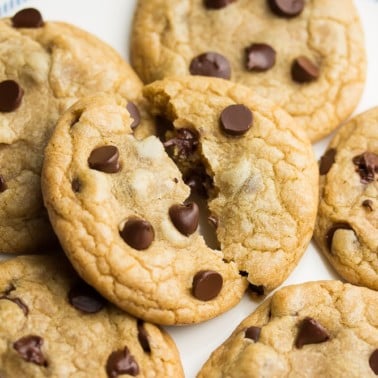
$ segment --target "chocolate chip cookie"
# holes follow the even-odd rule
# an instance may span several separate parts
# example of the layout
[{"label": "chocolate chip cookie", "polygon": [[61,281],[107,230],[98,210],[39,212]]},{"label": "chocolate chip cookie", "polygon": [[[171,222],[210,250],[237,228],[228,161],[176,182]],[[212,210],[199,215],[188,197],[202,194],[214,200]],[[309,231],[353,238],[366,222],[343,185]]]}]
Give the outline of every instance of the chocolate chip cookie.
[{"label": "chocolate chip cookie", "polygon": [[378,290],[378,239],[375,235],[378,227],[378,175],[378,108],[374,108],[353,119],[341,128],[335,136],[324,155],[320,161],[320,201],[315,233],[315,239],[321,250],[341,276],[352,283],[369,287]]},{"label": "chocolate chip cookie", "polygon": [[365,78],[366,67],[362,27],[352,0],[339,1],[329,0],[284,0],[139,0],[133,26],[131,53],[133,66],[146,83],[174,75],[200,75],[220,77],[238,82],[253,88],[254,92],[271,99],[288,111],[307,132],[311,140],[315,141],[325,136],[350,115],[360,98]]},{"label": "chocolate chip cookie", "polygon": [[27,256],[0,263],[0,376],[5,378],[22,377],[51,377],[62,378],[87,377],[112,378],[125,375],[143,377],[184,377],[177,350],[171,338],[164,332],[155,326],[134,318],[111,305],[89,286],[80,280],[63,256]]},{"label": "chocolate chip cookie", "polygon": [[134,117],[135,127],[146,115],[141,105],[141,82],[132,70],[113,49],[95,37],[71,25],[55,22],[44,21],[40,13],[34,9],[27,9],[17,13],[13,18],[0,20],[0,203],[0,252],[12,253],[37,251],[43,246],[47,247],[55,240],[43,204],[40,187],[40,173],[42,165],[44,148],[51,134],[59,115],[81,96],[97,92],[115,93],[130,101],[128,108]]},{"label": "chocolate chip cookie", "polygon": [[363,377],[376,377],[378,373],[378,292],[335,281],[319,281],[284,288],[277,292],[239,325],[229,339],[213,353],[200,372],[197,378],[234,377],[322,377],[326,378]]}]

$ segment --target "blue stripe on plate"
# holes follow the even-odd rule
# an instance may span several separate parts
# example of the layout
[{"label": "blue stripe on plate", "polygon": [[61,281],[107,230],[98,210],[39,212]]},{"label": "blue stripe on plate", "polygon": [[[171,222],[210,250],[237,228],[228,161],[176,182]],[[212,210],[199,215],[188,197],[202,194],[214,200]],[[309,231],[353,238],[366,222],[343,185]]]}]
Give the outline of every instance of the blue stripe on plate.
[{"label": "blue stripe on plate", "polygon": [[28,1],[26,0],[8,0],[4,1],[0,1],[0,17],[4,17],[8,15],[13,12],[14,8],[15,8],[21,5],[26,2]]}]

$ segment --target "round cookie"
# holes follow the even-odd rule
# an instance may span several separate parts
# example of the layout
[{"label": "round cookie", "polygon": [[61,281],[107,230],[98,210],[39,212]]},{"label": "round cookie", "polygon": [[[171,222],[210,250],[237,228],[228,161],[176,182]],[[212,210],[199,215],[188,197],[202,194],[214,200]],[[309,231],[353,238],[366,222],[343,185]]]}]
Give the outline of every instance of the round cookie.
[{"label": "round cookie", "polygon": [[239,378],[250,377],[322,377],[326,378],[361,377],[376,377],[378,373],[378,293],[368,289],[354,286],[336,281],[320,281],[286,287],[277,292],[241,323],[225,343],[214,352],[198,374],[198,378],[235,377]]},{"label": "round cookie", "polygon": [[376,235],[378,224],[378,185],[377,181],[378,163],[378,108],[374,108],[356,117],[343,126],[334,137],[320,162],[320,200],[318,214],[314,236],[319,247],[339,274],[349,282],[378,290],[378,260],[377,256],[378,242]]},{"label": "round cookie", "polygon": [[80,280],[66,260],[59,256],[26,256],[0,263],[0,377],[50,377],[63,378],[86,377],[111,378],[123,375],[143,377],[184,377],[177,349],[173,341],[166,333],[155,326],[136,319],[109,304],[90,287]]},{"label": "round cookie", "polygon": [[[44,149],[60,114],[82,96],[98,92],[116,94],[138,105],[144,120],[146,116],[141,97],[142,84],[129,65],[110,47],[95,37],[71,25],[55,22],[44,22],[38,11],[28,9],[18,13],[11,19],[0,19],[0,54],[2,58],[0,64],[0,191],[0,252],[13,253],[21,253],[37,251],[43,246],[47,247],[54,243],[55,239],[44,208],[40,187],[40,173],[42,166]],[[131,102],[132,112],[136,118],[140,116]]]},{"label": "round cookie", "polygon": [[178,76],[191,74],[221,77],[235,81],[252,88],[255,93],[272,100],[295,118],[298,125],[303,127],[312,141],[316,141],[329,133],[351,114],[360,97],[365,79],[366,63],[362,27],[352,0],[339,1],[329,0],[286,1],[270,0],[232,0],[139,0],[134,20],[131,51],[132,64],[142,79],[147,83],[170,76]]}]

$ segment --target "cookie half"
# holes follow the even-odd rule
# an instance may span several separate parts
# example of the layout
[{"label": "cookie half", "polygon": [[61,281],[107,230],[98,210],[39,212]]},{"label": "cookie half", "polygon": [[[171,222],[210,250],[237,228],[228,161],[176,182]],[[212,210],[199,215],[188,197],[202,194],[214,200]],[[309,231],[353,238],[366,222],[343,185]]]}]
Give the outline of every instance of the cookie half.
[{"label": "cookie half", "polygon": [[177,349],[171,338],[163,331],[153,325],[134,318],[111,305],[88,285],[81,281],[63,256],[27,256],[0,263],[0,376],[5,377],[54,377],[58,378],[91,377],[108,378],[126,375],[142,377],[184,377]]},{"label": "cookie half", "polygon": [[147,118],[141,99],[141,82],[127,63],[110,47],[95,37],[71,25],[57,22],[44,21],[40,13],[33,9],[26,9],[16,14],[13,18],[0,20],[0,118],[0,252],[13,253],[35,252],[54,243],[55,239],[44,208],[40,187],[40,177],[44,149],[60,114],[82,96],[98,92],[116,94],[132,102],[127,106],[131,109],[137,125],[143,119]]},{"label": "cookie half", "polygon": [[341,276],[352,283],[369,287],[378,290],[378,260],[377,256],[378,242],[376,235],[378,224],[378,130],[378,108],[374,108],[351,120],[338,131],[320,161],[320,202],[314,237],[322,252]]},{"label": "cookie half", "polygon": [[378,304],[378,293],[368,289],[354,286],[336,281],[318,281],[284,288],[277,292],[239,325],[229,339],[214,352],[198,374],[198,378],[235,377],[323,377],[328,378],[357,377],[376,377],[378,373]]},{"label": "cookie half", "polygon": [[329,133],[351,114],[360,97],[365,79],[366,63],[363,33],[357,11],[352,0],[337,2],[333,0],[293,1],[261,0],[239,0],[235,1],[215,0],[139,0],[134,21],[131,50],[132,64],[142,79],[147,83],[170,76],[189,75],[214,76],[232,80],[252,88],[255,93],[270,99],[290,113],[296,120],[298,125],[304,128],[312,141],[316,141]]}]

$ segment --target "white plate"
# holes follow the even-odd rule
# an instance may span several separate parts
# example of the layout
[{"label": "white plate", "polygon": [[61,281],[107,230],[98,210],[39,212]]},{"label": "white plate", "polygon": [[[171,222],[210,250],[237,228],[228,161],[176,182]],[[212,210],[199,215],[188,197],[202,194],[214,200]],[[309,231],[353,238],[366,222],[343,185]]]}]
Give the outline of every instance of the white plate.
[{"label": "white plate", "polygon": [[[72,23],[96,35],[114,47],[124,58],[128,59],[128,45],[131,23],[136,0],[64,0],[0,0],[0,16],[10,15],[22,7],[30,6],[37,7],[43,14],[45,20],[60,20]],[[225,314],[215,319],[195,326],[175,327],[168,327],[169,332],[175,340],[180,351],[185,373],[187,378],[193,378],[214,349],[220,345],[230,334],[243,318],[250,314],[259,305],[246,295],[239,305]],[[378,0],[356,0],[365,29],[368,58],[368,69],[367,82],[363,97],[355,113],[359,113],[372,107],[378,105],[378,53],[377,49],[378,23]],[[308,248],[300,263],[288,279],[284,285],[322,279],[330,279],[339,278],[336,274],[312,244]],[[318,158],[323,154],[330,137],[314,145],[315,152]]]}]

